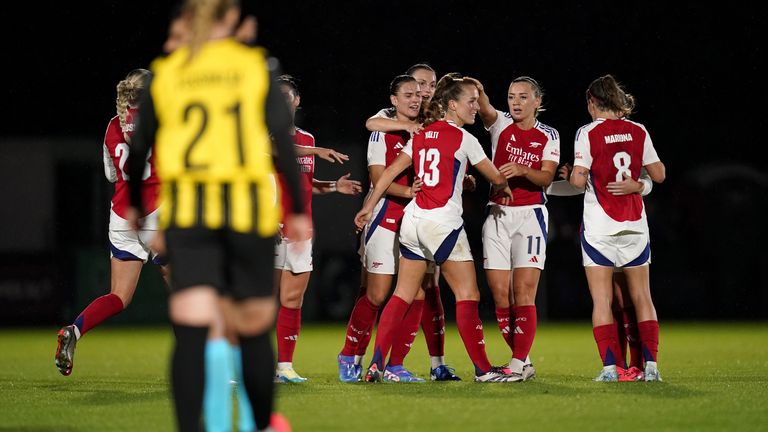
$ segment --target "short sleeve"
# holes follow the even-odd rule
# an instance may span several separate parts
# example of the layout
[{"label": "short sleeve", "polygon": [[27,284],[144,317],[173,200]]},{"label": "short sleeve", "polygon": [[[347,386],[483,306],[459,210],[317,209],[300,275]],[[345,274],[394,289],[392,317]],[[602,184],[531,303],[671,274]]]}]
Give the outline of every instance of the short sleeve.
[{"label": "short sleeve", "polygon": [[475,137],[468,133],[465,133],[463,141],[461,146],[466,154],[469,161],[472,166],[476,165],[481,162],[488,158],[479,142]]},{"label": "short sleeve", "polygon": [[367,158],[368,166],[377,165],[386,166],[386,144],[384,138],[384,133],[376,131],[371,133],[368,143]]},{"label": "short sleeve", "polygon": [[649,133],[644,128],[645,132],[645,138],[643,146],[643,154],[642,165],[644,166],[661,161],[654,147]]},{"label": "short sleeve", "polygon": [[395,117],[395,112],[393,108],[384,108],[386,109],[382,109],[373,116],[371,117],[376,118],[382,118],[391,119]]},{"label": "short sleeve", "polygon": [[591,170],[592,158],[588,136],[587,127],[582,127],[577,132],[574,147],[574,166],[580,166]]},{"label": "short sleeve", "polygon": [[560,163],[560,139],[559,134],[556,130],[552,129],[551,133],[548,136],[548,140],[546,144],[542,153],[542,160],[551,161],[556,163]]},{"label": "short sleeve", "polygon": [[410,157],[413,158],[413,154],[412,156],[413,150],[413,140],[409,139],[406,144],[404,148],[401,151],[401,153],[404,153]]}]

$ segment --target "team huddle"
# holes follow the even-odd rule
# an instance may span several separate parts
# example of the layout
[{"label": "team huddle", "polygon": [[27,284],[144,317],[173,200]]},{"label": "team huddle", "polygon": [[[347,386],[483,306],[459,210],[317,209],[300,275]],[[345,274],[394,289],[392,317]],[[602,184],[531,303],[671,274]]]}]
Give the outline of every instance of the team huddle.
[{"label": "team huddle", "polygon": [[[350,315],[338,363],[338,377],[341,382],[426,382],[403,365],[421,326],[427,344],[432,381],[461,381],[444,357],[445,318],[438,282],[441,275],[456,297],[456,326],[474,368],[474,381],[482,383],[524,382],[537,376],[530,355],[537,327],[536,292],[546,260],[548,224],[547,195],[584,195],[583,224],[580,231],[583,261],[593,303],[593,331],[603,367],[595,381],[661,381],[657,361],[659,327],[649,288],[650,241],[642,197],[665,178],[665,169],[644,126],[629,119],[635,100],[608,74],[589,84],[585,99],[593,121],[577,130],[573,164],[561,164],[559,131],[538,121],[544,91],[535,79],[524,76],[513,79],[507,92],[508,112],[494,108],[480,80],[451,73],[439,79],[431,66],[417,63],[390,83],[390,106],[369,118],[364,125],[371,132],[366,155],[371,188],[354,222],[360,235],[361,289]],[[166,109],[160,78],[138,68],[117,85],[117,115],[110,121],[103,145],[105,175],[115,186],[109,225],[112,279],[111,293],[95,300],[70,324],[59,331],[55,362],[65,377],[72,372],[76,343],[86,332],[129,306],[143,264],[149,260],[161,265],[174,295],[182,288],[231,283],[201,277],[207,258],[188,251],[204,237],[184,237],[172,229],[167,238],[179,247],[166,266],[162,229],[195,226],[258,233],[274,242],[274,287],[228,293],[236,302],[253,296],[269,300],[276,291],[280,308],[276,311],[277,365],[260,356],[275,382],[298,383],[308,380],[294,370],[293,354],[300,335],[302,303],[312,269],[312,236],[294,235],[292,217],[304,214],[311,218],[312,195],[334,193],[356,196],[362,192],[361,183],[345,175],[332,182],[314,179],[315,155],[334,164],[349,161],[348,155],[315,145],[315,137],[293,124],[301,99],[297,81],[287,74],[267,79],[266,122],[273,139],[272,164],[263,153],[257,169],[270,175],[248,178],[250,189],[218,180],[186,181],[156,174],[154,149],[139,145],[141,160],[128,162],[134,138],[134,119],[142,118],[140,145],[162,135],[160,126],[145,119],[164,119],[154,111]],[[206,327],[192,327],[182,313],[174,320],[177,341],[205,338],[205,422],[210,431],[232,416],[230,380],[250,383],[244,364],[258,345],[244,334],[261,334],[268,327],[243,331],[243,325],[229,321],[234,305],[223,302]],[[482,232],[483,269],[494,300],[498,329],[510,349],[510,359],[497,367],[488,359],[478,305],[480,293],[462,214],[462,193],[475,190],[476,180],[466,172],[472,165],[491,185]],[[257,392],[238,386],[240,429],[253,430]],[[491,157],[464,125],[475,124],[477,114],[490,136]],[[188,104],[183,120],[202,118],[201,135],[206,127],[208,104]],[[179,173],[208,169],[190,157],[195,141],[187,147]],[[270,120],[275,94],[287,103],[289,118]],[[131,222],[136,203],[143,204],[143,226],[136,232]],[[275,123],[290,134],[291,143],[281,146]],[[157,62],[158,70],[171,70],[177,55]],[[369,364],[363,364],[378,317],[378,325]],[[232,237],[227,246],[242,252],[249,244]],[[218,41],[220,52],[239,52],[241,48]],[[241,106],[235,105],[226,114],[239,120]],[[239,146],[239,165],[249,154]],[[255,130],[269,141],[265,126]],[[247,210],[236,206],[243,200],[251,203]],[[259,282],[241,275],[245,285]],[[154,85],[150,99],[140,97]]]}]

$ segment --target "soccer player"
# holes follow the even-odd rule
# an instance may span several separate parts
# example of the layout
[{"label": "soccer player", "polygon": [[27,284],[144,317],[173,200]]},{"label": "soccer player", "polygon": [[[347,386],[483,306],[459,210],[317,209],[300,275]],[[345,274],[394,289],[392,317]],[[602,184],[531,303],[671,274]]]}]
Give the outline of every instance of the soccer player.
[{"label": "soccer player", "polygon": [[[413,170],[407,170],[399,175],[387,189],[387,195],[377,202],[372,220],[366,225],[361,237],[361,259],[366,279],[366,294],[359,297],[351,314],[347,329],[344,347],[338,357],[339,367],[339,379],[343,382],[355,382],[361,380],[362,368],[359,362],[363,355],[354,356],[359,352],[362,339],[370,334],[375,323],[377,313],[389,294],[397,265],[399,253],[399,244],[397,238],[404,208],[418,190],[419,184],[413,184]],[[372,132],[368,144],[367,157],[371,182],[375,183],[380,177],[386,166],[390,164],[404,147],[410,136],[406,130],[395,132]],[[395,111],[395,120],[407,126],[416,124],[422,101],[417,80],[409,75],[401,75],[394,78],[390,85],[390,100]],[[425,382],[402,366],[406,352],[401,356],[395,356],[394,351],[399,344],[395,341],[390,361],[384,371],[384,379],[393,382]],[[402,345],[410,345],[418,329],[420,314],[420,309],[415,314],[415,328],[409,341],[402,341]],[[417,297],[409,310],[419,301],[423,304],[423,290],[418,290],[422,298]]]},{"label": "soccer player", "polygon": [[[391,360],[403,359],[407,355],[421,325],[430,357],[430,379],[437,381],[455,381],[460,380],[451,367],[446,364],[444,354],[445,314],[440,296],[439,279],[439,266],[430,265],[427,274],[419,291],[395,336],[393,344]],[[398,119],[394,107],[383,109],[366,121],[366,128],[372,132],[407,132],[413,134],[421,130],[423,126],[423,111],[434,95],[437,80],[435,70],[427,63],[417,63],[407,69],[406,74],[416,79],[422,100],[421,111],[416,122]],[[364,333],[358,345],[355,361],[357,370],[362,370],[361,363],[372,334],[370,330]],[[468,174],[465,178],[465,190],[474,190],[476,180]],[[365,294],[365,271],[364,269],[361,293]]]},{"label": "soccer player", "polygon": [[[625,374],[619,376],[619,381],[632,381],[643,380],[643,365],[642,348],[640,343],[635,310],[629,295],[626,279],[621,268],[614,267],[613,277],[614,297],[612,310],[617,330],[620,351],[628,366]],[[625,175],[622,180],[609,182],[605,188],[613,195],[639,194],[644,197],[651,192],[654,183],[643,168],[640,178],[636,181]],[[583,194],[584,190],[575,189],[568,181],[573,167],[569,164],[564,164],[558,171],[559,177],[566,180],[554,181],[546,190],[547,196],[570,196]],[[627,348],[630,354],[627,358]]]},{"label": "soccer player", "polygon": [[[313,266],[312,255],[312,238],[300,241],[296,241],[285,235],[281,235],[275,251],[275,278],[279,286],[280,307],[277,320],[277,332],[278,361],[275,376],[275,382],[297,383],[307,381],[293,369],[293,357],[301,326],[301,308]],[[315,154],[332,162],[343,163],[348,157],[331,149],[315,147],[315,139],[311,134],[295,126],[292,121],[292,134],[296,152],[299,156],[297,160],[301,172],[302,194],[303,206],[311,218],[311,209],[312,195],[336,192],[347,195],[358,195],[362,191],[361,182],[349,179],[350,174],[345,174],[335,181],[322,181],[314,178]],[[288,75],[283,75],[278,78],[279,87],[289,107],[293,121],[301,101],[298,86],[295,79]],[[290,195],[286,193],[284,179],[280,176],[283,191],[282,198],[283,208],[287,210],[292,206]]]},{"label": "soccer player", "polygon": [[593,304],[593,332],[604,367],[595,381],[617,381],[625,371],[612,311],[613,287],[613,267],[622,267],[626,278],[629,294],[636,309],[639,337],[645,362],[644,381],[661,381],[657,363],[659,330],[656,312],[651,298],[649,282],[650,247],[648,225],[642,198],[639,194],[614,195],[607,188],[608,182],[617,182],[627,177],[638,179],[644,167],[654,182],[661,183],[665,178],[665,168],[658,156],[645,126],[625,118],[632,113],[635,102],[633,97],[625,92],[612,75],[606,75],[593,81],[587,89],[587,108],[593,121],[577,131],[574,148],[575,161],[569,182],[575,187],[585,189],[583,222],[581,237],[583,261]]},{"label": "soccer player", "polygon": [[507,179],[515,200],[507,205],[498,197],[492,197],[488,204],[488,215],[483,226],[483,249],[485,273],[495,302],[497,322],[504,338],[512,351],[508,374],[520,382],[535,377],[535,371],[528,357],[535,335],[537,324],[535,300],[541,272],[545,266],[548,216],[544,189],[552,183],[559,162],[560,140],[557,130],[540,122],[537,118],[542,109],[543,90],[537,81],[531,77],[521,76],[512,80],[507,93],[509,112],[498,111],[492,105],[480,81],[475,81],[479,91],[479,114],[485,128],[491,133],[492,162]]},{"label": "soccer player", "polygon": [[129,204],[127,165],[130,152],[129,142],[133,132],[140,95],[152,74],[146,69],[135,69],[118,83],[116,103],[117,115],[109,121],[103,144],[103,159],[106,178],[116,185],[111,202],[109,229],[111,272],[111,292],[94,300],[80,313],[73,323],[59,330],[55,360],[55,364],[62,375],[69,376],[72,372],[76,344],[83,335],[109,318],[122,312],[131,302],[144,263],[151,259],[154,264],[165,265],[164,260],[149,247],[157,229],[159,183],[151,152],[143,163],[144,169],[140,177],[142,193],[146,202],[147,213],[142,230],[137,233],[131,227],[126,216]]},{"label": "soccer player", "polygon": [[493,183],[493,189],[512,197],[506,179],[489,161],[476,138],[460,127],[466,124],[473,124],[478,110],[478,90],[473,82],[449,74],[443,77],[436,87],[435,94],[426,111],[425,128],[411,139],[393,162],[385,169],[354,221],[359,230],[371,219],[374,207],[395,178],[408,167],[413,166],[416,175],[423,183],[415,198],[405,208],[399,236],[401,254],[395,291],[383,310],[375,343],[373,358],[365,379],[370,382],[381,381],[385,363],[392,344],[393,332],[405,315],[421,284],[429,260],[441,265],[443,275],[454,293],[457,301],[457,325],[466,349],[475,367],[475,382],[507,382],[510,378],[489,363],[485,350],[482,326],[478,310],[479,292],[476,281],[474,263],[463,226],[461,193],[463,188],[463,178],[469,163],[473,164],[483,176]]},{"label": "soccer player", "polygon": [[234,0],[187,0],[184,9],[190,16],[190,42],[166,57],[153,61],[154,78],[142,100],[129,163],[131,208],[127,219],[136,224],[143,210],[140,182],[143,160],[153,142],[165,211],[160,214],[160,227],[165,230],[172,281],[169,310],[176,340],[171,363],[171,382],[178,428],[183,431],[198,431],[203,397],[205,343],[209,328],[218,315],[219,298],[232,297],[234,310],[228,314],[239,337],[245,386],[258,430],[269,428],[272,410],[274,358],[269,334],[276,312],[274,289],[271,280],[275,238],[281,211],[273,204],[276,191],[273,180],[272,150],[274,145],[293,200],[292,214],[286,218],[286,233],[301,241],[309,234],[309,221],[301,204],[295,154],[289,133],[291,123],[290,114],[275,82],[275,62],[267,59],[263,50],[244,46],[230,37],[239,18],[239,3]]}]

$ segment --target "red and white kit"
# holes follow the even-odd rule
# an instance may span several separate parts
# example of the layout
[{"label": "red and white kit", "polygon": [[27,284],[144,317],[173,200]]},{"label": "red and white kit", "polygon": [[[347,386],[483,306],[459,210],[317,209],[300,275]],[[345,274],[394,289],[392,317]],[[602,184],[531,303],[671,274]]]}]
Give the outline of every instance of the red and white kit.
[{"label": "red and white kit", "polygon": [[[392,275],[396,273],[399,259],[399,242],[397,238],[405,207],[411,199],[386,195],[379,200],[374,208],[371,219],[364,229],[362,238],[363,246],[362,261],[367,271],[371,273]],[[406,132],[396,132],[386,133],[374,131],[370,135],[367,154],[368,166],[389,166],[405,146],[410,134]],[[409,187],[413,180],[413,169],[406,169],[392,182]]]},{"label": "red and white kit", "polygon": [[[275,268],[286,270],[296,273],[308,272],[313,270],[312,248],[312,238],[299,242],[294,242],[281,235],[275,248]],[[311,221],[312,215],[312,185],[315,167],[315,159],[314,155],[296,157],[300,171],[301,185],[305,211]],[[279,174],[279,179],[281,194],[281,202],[283,217],[291,213],[293,208],[291,199],[284,176]],[[313,135],[297,127],[293,139],[296,146],[315,147],[315,140]]]},{"label": "red and white kit", "polygon": [[459,261],[469,261],[473,260],[463,225],[462,215],[463,211],[462,204],[463,180],[467,170],[468,163],[475,165],[487,158],[477,139],[468,132],[458,127],[451,121],[439,121],[430,125],[408,142],[403,151],[412,158],[414,170],[423,183],[422,189],[410,203],[406,206],[400,233],[401,253],[408,259],[425,259],[440,264],[446,260]]},{"label": "red and white kit", "polygon": [[624,172],[637,182],[643,166],[660,161],[647,130],[643,125],[626,119],[610,120],[600,118],[578,130],[574,147],[575,165],[590,169],[584,200],[584,216],[582,230],[582,248],[584,265],[614,266],[619,267],[644,265],[650,262],[650,247],[647,220],[642,197],[638,194],[614,196],[606,188],[607,183],[622,180]]},{"label": "red and white kit", "polygon": [[142,179],[142,187],[143,201],[147,215],[143,221],[143,228],[138,234],[134,232],[126,218],[126,212],[130,205],[130,200],[128,186],[127,163],[131,148],[124,137],[132,134],[134,125],[133,121],[136,111],[129,109],[126,119],[126,130],[121,129],[119,118],[115,116],[110,120],[105,134],[103,148],[103,160],[106,178],[116,186],[111,202],[109,229],[109,236],[111,255],[119,260],[140,260],[146,262],[150,256],[156,255],[149,248],[148,244],[154,236],[157,229],[159,184],[154,163],[154,157],[150,150]]},{"label": "red and white kit", "polygon": [[[513,195],[513,202],[508,205],[502,204],[501,198],[491,197],[487,209],[489,213],[483,227],[484,269],[509,270],[513,268],[528,267],[543,269],[546,258],[548,212],[545,205],[547,199],[543,188],[536,185],[523,176],[509,178],[508,183]],[[540,170],[544,160],[559,163],[560,151],[560,139],[557,130],[537,121],[531,129],[527,130],[520,129],[509,113],[497,111],[497,119],[488,129],[491,135],[493,164],[498,168],[509,162],[525,165],[533,169]]]}]

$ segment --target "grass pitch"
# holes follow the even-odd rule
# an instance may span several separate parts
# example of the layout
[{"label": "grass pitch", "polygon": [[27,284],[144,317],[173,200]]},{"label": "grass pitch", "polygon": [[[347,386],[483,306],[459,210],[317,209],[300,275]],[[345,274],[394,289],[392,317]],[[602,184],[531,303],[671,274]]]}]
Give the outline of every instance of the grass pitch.
[{"label": "grass pitch", "polygon": [[[455,328],[449,326],[446,337],[446,359],[466,381],[455,383],[393,384],[341,384],[337,378],[336,356],[345,337],[342,325],[304,327],[293,362],[298,373],[311,379],[306,384],[279,385],[277,409],[288,417],[295,431],[481,431],[602,430],[768,430],[768,326],[764,323],[662,323],[659,364],[664,383],[596,383],[591,381],[601,368],[589,323],[562,324],[541,322],[531,357],[539,375],[533,381],[509,384],[473,384],[471,366]],[[173,421],[167,379],[171,334],[168,328],[104,327],[96,329],[79,341],[72,377],[62,377],[53,363],[57,329],[0,330],[0,344],[4,366],[0,374],[0,431],[173,431]],[[494,326],[485,328],[488,353],[494,365],[508,361],[508,350]],[[421,333],[405,365],[420,376],[428,377],[428,358]]]}]

